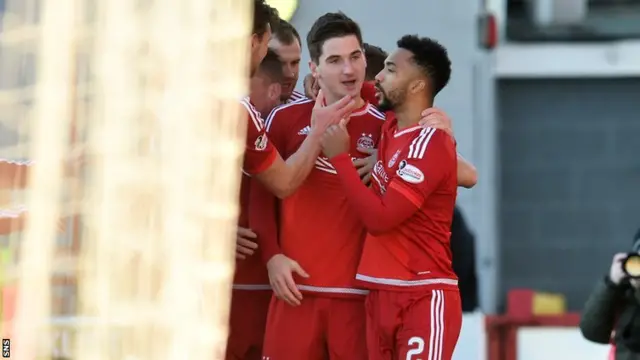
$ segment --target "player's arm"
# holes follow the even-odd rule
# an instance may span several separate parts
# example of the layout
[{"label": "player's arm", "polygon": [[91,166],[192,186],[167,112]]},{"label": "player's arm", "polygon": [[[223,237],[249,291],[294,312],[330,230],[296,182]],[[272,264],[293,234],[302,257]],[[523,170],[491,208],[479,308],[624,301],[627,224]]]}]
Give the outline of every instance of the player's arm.
[{"label": "player's arm", "polygon": [[280,198],[284,198],[292,194],[299,187],[309,174],[313,167],[316,159],[320,152],[320,144],[321,134],[312,130],[297,151],[285,161],[282,158],[277,152],[271,165],[265,170],[254,175],[254,177],[267,187],[273,194]]},{"label": "player's arm", "polygon": [[252,229],[257,235],[256,241],[259,247],[263,262],[266,264],[273,256],[281,253],[278,241],[278,199],[260,183],[252,179],[250,183],[249,212],[249,223]]},{"label": "player's arm", "polygon": [[[337,123],[353,110],[355,103],[350,97],[346,96],[337,102],[327,106],[324,105],[325,99],[321,90],[316,99],[311,118],[311,130],[296,152],[284,161],[277,152],[270,166],[263,171],[255,173],[255,177],[273,193],[280,198],[285,198],[294,192],[303,182],[310,173],[321,150],[321,138],[327,127]],[[278,116],[277,110],[269,116]],[[276,122],[276,119],[270,121]]]},{"label": "player's arm", "polygon": [[457,182],[459,186],[466,188],[471,188],[475,186],[478,178],[477,171],[474,165],[468,161],[458,153],[457,156]]},{"label": "player's arm", "polygon": [[320,150],[320,136],[317,131],[312,131],[296,153],[285,162],[274,145],[270,140],[266,132],[266,126],[259,113],[248,101],[243,99],[242,103],[247,111],[249,120],[247,132],[243,170],[259,181],[270,191],[279,198],[283,198],[291,194],[299,186],[309,173]]},{"label": "player's arm", "polygon": [[[433,107],[424,110],[421,115],[422,116],[419,124],[425,128],[429,127],[443,130],[450,135],[455,144],[451,118],[442,110],[438,108]],[[457,154],[457,166],[458,186],[466,188],[472,188],[477,182],[477,173],[476,168],[459,154]]]},{"label": "player's arm", "polygon": [[[331,159],[340,179],[348,200],[369,232],[373,234],[386,232],[398,226],[415,213],[422,205],[425,200],[438,186],[446,178],[445,167],[439,165],[448,158],[455,159],[455,150],[448,136],[443,132],[434,129],[425,135],[423,150],[410,153],[407,159],[403,160],[405,164],[403,170],[391,181],[385,194],[381,199],[362,183],[347,154],[341,154]],[[425,176],[425,168],[429,170]]]},{"label": "player's arm", "polygon": [[283,254],[279,245],[279,223],[278,219],[279,201],[257,181],[251,180],[251,186],[249,216],[250,223],[256,234],[262,260],[268,269],[269,281],[275,296],[293,306],[301,305],[302,295],[297,287],[293,278],[293,272],[302,277],[308,277],[308,275],[295,260],[288,258]]}]

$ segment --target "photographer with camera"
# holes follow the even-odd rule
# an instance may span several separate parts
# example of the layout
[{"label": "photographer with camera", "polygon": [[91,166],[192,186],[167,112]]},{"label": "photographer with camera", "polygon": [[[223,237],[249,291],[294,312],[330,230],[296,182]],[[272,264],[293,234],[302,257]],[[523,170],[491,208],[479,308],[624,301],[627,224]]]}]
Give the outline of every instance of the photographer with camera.
[{"label": "photographer with camera", "polygon": [[640,360],[640,229],[634,238],[632,252],[615,254],[609,273],[598,284],[590,296],[583,311],[580,325],[580,329],[584,337],[589,340],[598,343],[607,344],[611,343],[614,347],[612,360]]}]

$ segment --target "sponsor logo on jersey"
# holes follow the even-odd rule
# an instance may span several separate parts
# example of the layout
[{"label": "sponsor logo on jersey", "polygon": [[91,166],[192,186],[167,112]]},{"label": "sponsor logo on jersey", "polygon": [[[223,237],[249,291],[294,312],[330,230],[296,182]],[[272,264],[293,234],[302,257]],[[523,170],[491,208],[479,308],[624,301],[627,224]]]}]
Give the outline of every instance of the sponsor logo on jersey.
[{"label": "sponsor logo on jersey", "polygon": [[388,166],[389,168],[393,167],[395,163],[396,163],[398,158],[401,151],[399,150],[392,156],[393,157],[389,160],[387,168]]},{"label": "sponsor logo on jersey", "polygon": [[306,126],[297,133],[299,135],[305,136],[309,135],[309,134],[311,130],[310,126]]},{"label": "sponsor logo on jersey", "polygon": [[387,174],[381,161],[377,161],[374,167],[373,171],[376,176],[385,183],[388,183],[390,179],[389,178]]},{"label": "sponsor logo on jersey", "polygon": [[255,142],[255,146],[256,150],[261,151],[265,150],[267,146],[268,140],[266,134],[262,134],[257,138]]},{"label": "sponsor logo on jersey", "polygon": [[357,147],[361,148],[370,149],[374,148],[375,144],[373,140],[373,135],[371,134],[362,133],[360,138],[358,139],[356,143]]},{"label": "sponsor logo on jersey", "polygon": [[422,183],[425,177],[421,170],[414,166],[410,164],[408,164],[406,160],[400,162],[397,172],[396,171],[397,175],[405,181],[409,183],[416,184]]},{"label": "sponsor logo on jersey", "polygon": [[372,177],[373,181],[377,184],[380,190],[381,194],[386,194],[386,184],[389,184],[390,179],[384,168],[382,161],[377,161],[373,169],[372,173]]}]

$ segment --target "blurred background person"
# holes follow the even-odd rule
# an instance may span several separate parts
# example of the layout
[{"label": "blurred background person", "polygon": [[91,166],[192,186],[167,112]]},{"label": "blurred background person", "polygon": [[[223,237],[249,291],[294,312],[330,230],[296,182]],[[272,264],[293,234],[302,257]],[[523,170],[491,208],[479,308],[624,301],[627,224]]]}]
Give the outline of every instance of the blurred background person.
[{"label": "blurred background person", "polygon": [[384,62],[388,55],[382,48],[364,42],[363,46],[367,63],[365,78],[366,81],[375,81],[375,77],[384,67]]},{"label": "blurred background person", "polygon": [[450,244],[452,255],[452,261],[453,269],[458,278],[458,283],[460,294],[462,301],[462,308],[463,312],[474,312],[478,307],[478,286],[476,270],[476,262],[475,237],[464,218],[460,208],[456,205],[451,228],[451,235]]},{"label": "blurred background person", "polygon": [[[591,294],[584,308],[580,325],[580,330],[585,338],[596,343],[606,344],[613,343],[613,360],[640,360],[640,278],[630,278],[623,268],[623,263],[630,253],[619,253],[614,256],[609,273],[600,280]],[[634,238],[632,253],[640,253],[640,228]]]}]

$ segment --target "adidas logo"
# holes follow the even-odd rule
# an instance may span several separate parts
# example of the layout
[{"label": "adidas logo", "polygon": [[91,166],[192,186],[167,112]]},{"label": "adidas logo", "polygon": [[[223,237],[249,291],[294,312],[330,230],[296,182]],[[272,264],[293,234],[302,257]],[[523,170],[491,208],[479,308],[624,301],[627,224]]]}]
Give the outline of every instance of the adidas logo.
[{"label": "adidas logo", "polygon": [[310,126],[306,126],[298,132],[298,135],[305,135],[303,136],[309,135],[309,134],[311,130]]}]

